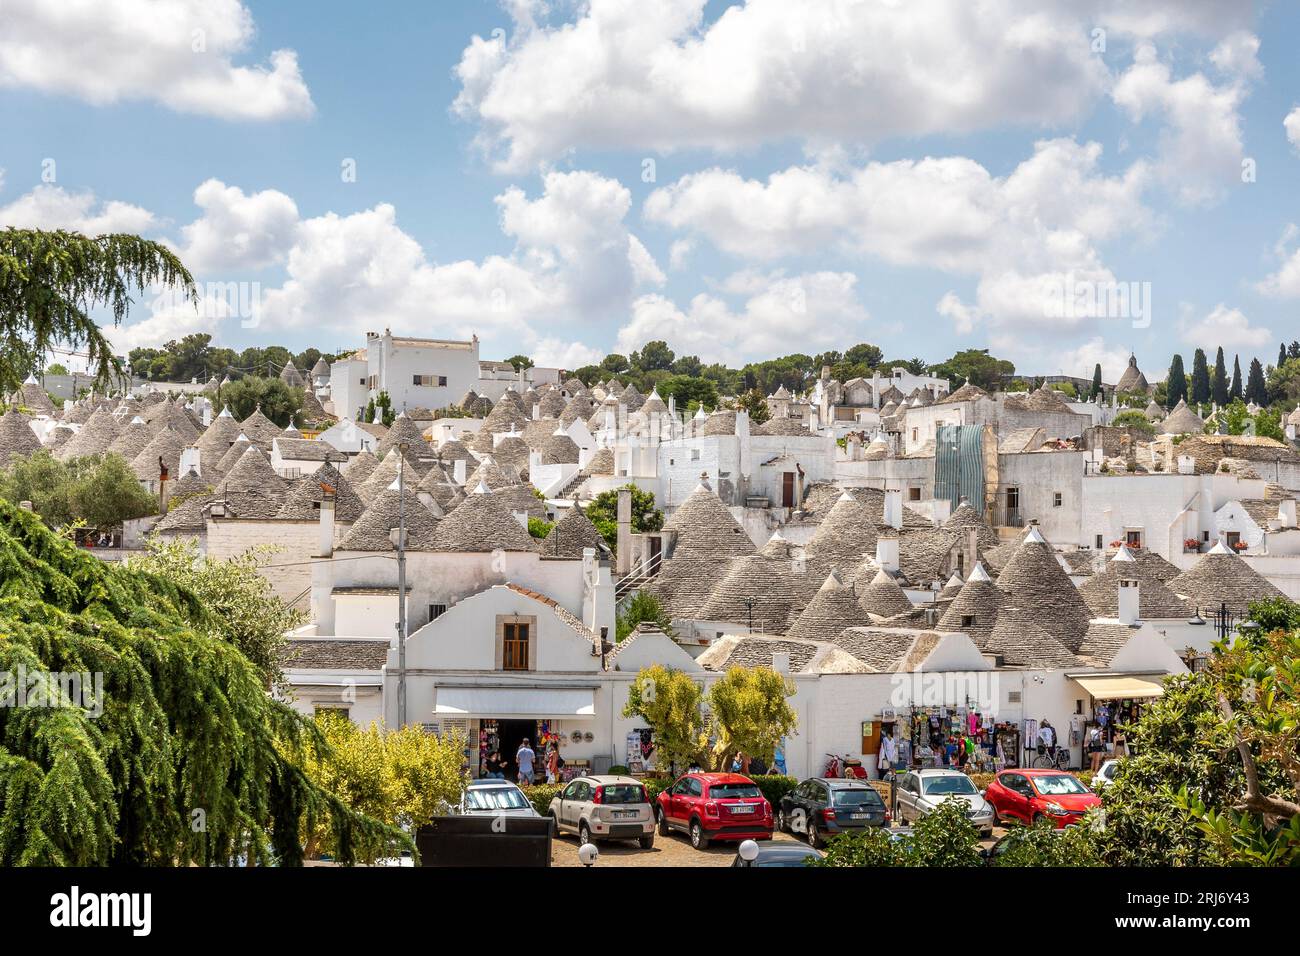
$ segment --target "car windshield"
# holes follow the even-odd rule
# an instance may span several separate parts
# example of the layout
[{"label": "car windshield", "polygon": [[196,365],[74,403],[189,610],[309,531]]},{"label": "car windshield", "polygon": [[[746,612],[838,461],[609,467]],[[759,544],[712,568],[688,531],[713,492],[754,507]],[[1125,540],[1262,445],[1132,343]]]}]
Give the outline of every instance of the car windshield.
[{"label": "car windshield", "polygon": [[1077,779],[1072,776],[1064,774],[1037,776],[1030,779],[1040,795],[1047,796],[1078,794],[1082,794],[1090,792]]},{"label": "car windshield", "polygon": [[466,798],[466,806],[473,810],[500,810],[523,809],[531,805],[522,792],[516,788],[510,787],[496,787],[492,788],[473,788],[467,791]]},{"label": "car windshield", "polygon": [[968,795],[977,794],[978,790],[969,777],[963,774],[946,774],[938,776],[923,778],[923,792],[927,795]]},{"label": "car windshield", "polygon": [[833,804],[838,807],[865,807],[873,809],[883,808],[883,801],[874,789],[866,788],[862,789],[846,789],[833,791]]},{"label": "car windshield", "polygon": [[602,787],[603,802],[610,804],[637,804],[647,802],[644,790],[640,785],[632,784],[613,784]]},{"label": "car windshield", "polygon": [[717,799],[744,798],[753,798],[761,795],[757,786],[752,783],[719,783],[710,786],[710,797]]}]

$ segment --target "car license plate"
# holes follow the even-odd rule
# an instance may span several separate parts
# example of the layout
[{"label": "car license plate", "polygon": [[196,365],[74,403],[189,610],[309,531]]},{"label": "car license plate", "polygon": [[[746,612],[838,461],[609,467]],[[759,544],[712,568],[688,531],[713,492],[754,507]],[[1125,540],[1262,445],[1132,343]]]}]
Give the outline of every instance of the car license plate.
[{"label": "car license plate", "polygon": [[851,813],[849,818],[856,820],[869,819],[871,815],[867,813]]},{"label": "car license plate", "polygon": [[627,818],[636,816],[636,811],[614,811],[614,818]]},{"label": "car license plate", "polygon": [[755,808],[753,805],[734,805],[730,808],[732,812],[738,814],[750,814],[754,812]]}]

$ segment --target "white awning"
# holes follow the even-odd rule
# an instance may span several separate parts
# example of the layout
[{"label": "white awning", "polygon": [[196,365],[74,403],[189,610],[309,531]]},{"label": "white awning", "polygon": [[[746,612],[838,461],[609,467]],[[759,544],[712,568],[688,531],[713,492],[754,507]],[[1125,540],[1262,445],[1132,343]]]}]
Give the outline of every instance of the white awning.
[{"label": "white awning", "polygon": [[1103,700],[1132,699],[1148,699],[1163,696],[1163,688],[1160,684],[1138,678],[1113,676],[1111,677],[1074,677],[1075,681],[1085,689],[1094,699]]},{"label": "white awning", "polygon": [[458,687],[439,687],[436,692],[435,714],[441,717],[460,718],[535,719],[554,719],[577,720],[594,719],[594,689],[587,688],[546,689],[542,688]]}]

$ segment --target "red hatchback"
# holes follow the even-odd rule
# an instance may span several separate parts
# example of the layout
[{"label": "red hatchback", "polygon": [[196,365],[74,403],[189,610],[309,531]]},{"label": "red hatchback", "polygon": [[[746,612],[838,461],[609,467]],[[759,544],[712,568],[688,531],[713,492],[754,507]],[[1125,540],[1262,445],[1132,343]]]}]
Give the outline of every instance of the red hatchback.
[{"label": "red hatchback", "polygon": [[999,820],[1012,820],[1031,825],[1042,819],[1051,820],[1058,829],[1080,821],[1090,808],[1101,805],[1102,800],[1072,774],[1056,770],[1034,769],[1008,769],[998,773],[985,792],[985,798],[992,805]]},{"label": "red hatchback", "polygon": [[657,796],[656,815],[660,834],[667,836],[674,830],[685,832],[696,849],[704,849],[714,840],[770,839],[773,831],[772,807],[752,780],[746,776],[730,773],[687,773]]}]

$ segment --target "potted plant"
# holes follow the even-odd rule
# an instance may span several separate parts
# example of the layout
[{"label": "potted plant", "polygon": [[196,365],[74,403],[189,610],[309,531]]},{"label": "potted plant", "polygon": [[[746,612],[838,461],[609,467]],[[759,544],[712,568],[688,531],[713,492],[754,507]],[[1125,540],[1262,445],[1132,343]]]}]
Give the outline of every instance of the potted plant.
[{"label": "potted plant", "polygon": [[1193,537],[1189,537],[1184,540],[1183,544],[1186,552],[1195,552],[1199,551],[1199,541]]},{"label": "potted plant", "polygon": [[1244,551],[1248,548],[1248,544],[1244,541],[1238,540],[1231,546],[1239,553]]}]

